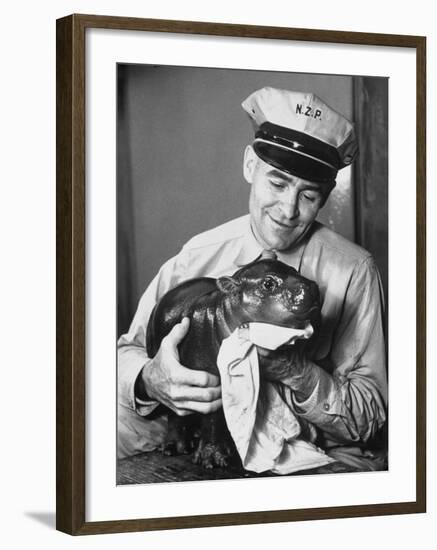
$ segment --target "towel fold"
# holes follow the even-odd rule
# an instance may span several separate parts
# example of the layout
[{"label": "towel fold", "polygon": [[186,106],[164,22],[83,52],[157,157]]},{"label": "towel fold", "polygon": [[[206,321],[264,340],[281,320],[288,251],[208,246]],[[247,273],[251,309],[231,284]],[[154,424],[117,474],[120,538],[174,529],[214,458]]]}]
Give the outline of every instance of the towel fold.
[{"label": "towel fold", "polygon": [[258,323],[250,323],[247,327],[239,328],[223,341],[217,359],[221,380],[223,408],[228,428],[233,438],[245,469],[257,472],[271,471],[278,474],[287,474],[297,471],[318,467],[335,461],[314,445],[299,438],[301,429],[298,419],[289,406],[281,397],[275,383],[265,382],[260,386],[259,364],[256,344],[269,349],[276,349],[281,345],[288,344],[292,345],[298,338],[309,338],[312,333],[311,325],[301,329],[291,329]]}]

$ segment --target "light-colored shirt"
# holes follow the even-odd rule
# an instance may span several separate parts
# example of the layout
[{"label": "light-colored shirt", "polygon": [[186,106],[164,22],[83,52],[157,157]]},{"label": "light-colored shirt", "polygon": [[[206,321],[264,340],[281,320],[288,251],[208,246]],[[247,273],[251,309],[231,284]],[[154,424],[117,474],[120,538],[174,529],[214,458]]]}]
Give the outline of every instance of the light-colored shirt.
[{"label": "light-colored shirt", "polygon": [[[366,442],[385,423],[387,399],[386,356],[383,328],[383,302],[381,281],[371,254],[316,221],[305,239],[292,250],[278,253],[278,259],[293,267],[305,277],[315,281],[319,287],[321,299],[321,327],[302,375],[294,377],[289,387],[283,387],[283,397],[308,429],[308,438],[315,439],[316,428],[327,441],[346,444]],[[182,281],[195,277],[232,275],[238,268],[258,258],[262,251],[251,230],[249,214],[200,234],[188,241],[179,253],[164,264],[141,298],[128,333],[120,337],[118,347],[118,379],[119,405],[135,410],[140,416],[147,416],[158,404],[137,400],[134,394],[135,381],[141,370],[149,361],[146,350],[146,330],[149,317],[156,302],[170,289]],[[305,400],[298,403],[294,392],[304,388]]]}]

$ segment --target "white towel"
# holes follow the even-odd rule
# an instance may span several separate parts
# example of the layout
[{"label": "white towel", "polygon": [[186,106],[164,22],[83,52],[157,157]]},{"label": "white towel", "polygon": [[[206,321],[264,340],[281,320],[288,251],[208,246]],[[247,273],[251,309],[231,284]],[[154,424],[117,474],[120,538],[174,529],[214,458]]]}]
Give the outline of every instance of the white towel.
[{"label": "white towel", "polygon": [[269,349],[275,349],[285,343],[293,344],[298,338],[309,338],[312,333],[311,325],[302,330],[290,329],[251,322],[248,327],[236,329],[232,335],[223,340],[217,359],[221,380],[223,407],[227,425],[235,443],[245,469],[257,472],[271,471],[278,474],[287,474],[297,471],[318,467],[335,461],[311,443],[298,439],[301,430],[299,422],[292,410],[282,399],[273,383],[267,382],[260,387],[258,357],[255,343]]}]

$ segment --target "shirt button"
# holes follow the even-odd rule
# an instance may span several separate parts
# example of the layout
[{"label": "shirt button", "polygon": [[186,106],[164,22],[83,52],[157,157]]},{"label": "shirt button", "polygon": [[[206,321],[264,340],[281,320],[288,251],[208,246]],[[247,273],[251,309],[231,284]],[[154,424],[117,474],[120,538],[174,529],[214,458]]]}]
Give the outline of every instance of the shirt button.
[{"label": "shirt button", "polygon": [[329,403],[324,403],[323,408],[326,412],[327,411],[331,408],[330,407]]}]

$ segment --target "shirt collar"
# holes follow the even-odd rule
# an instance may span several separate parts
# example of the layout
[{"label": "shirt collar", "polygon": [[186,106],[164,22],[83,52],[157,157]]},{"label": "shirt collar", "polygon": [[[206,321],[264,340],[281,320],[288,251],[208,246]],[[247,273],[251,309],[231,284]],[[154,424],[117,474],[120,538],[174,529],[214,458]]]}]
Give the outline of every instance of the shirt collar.
[{"label": "shirt collar", "polygon": [[[254,261],[261,255],[263,248],[259,243],[256,238],[251,227],[250,220],[250,216],[247,216],[240,250],[237,255],[235,263],[239,268]],[[299,271],[303,255],[309,236],[313,232],[310,230],[309,234],[295,247],[290,250],[277,252],[278,259],[283,262]]]},{"label": "shirt collar", "polygon": [[241,241],[241,247],[236,258],[235,263],[239,268],[250,263],[254,261],[262,254],[263,248],[258,242],[255,237],[251,227],[250,220],[250,216],[247,216],[245,222],[243,237]]}]

